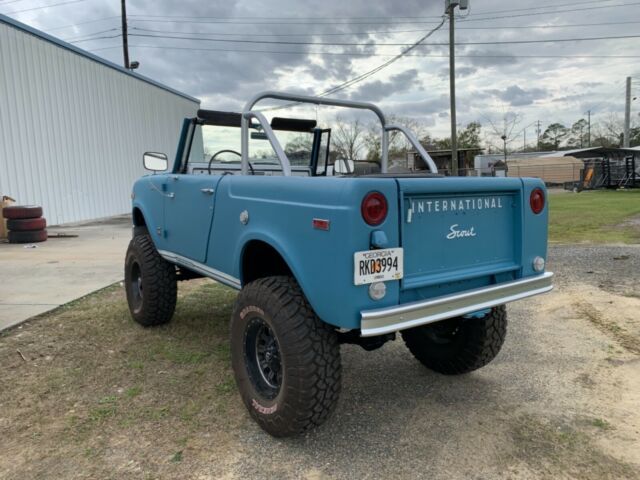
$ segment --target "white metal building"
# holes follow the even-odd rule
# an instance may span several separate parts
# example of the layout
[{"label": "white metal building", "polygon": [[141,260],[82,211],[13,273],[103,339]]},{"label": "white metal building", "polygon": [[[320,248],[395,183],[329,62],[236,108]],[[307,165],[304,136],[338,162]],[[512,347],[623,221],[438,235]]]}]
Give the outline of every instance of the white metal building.
[{"label": "white metal building", "polygon": [[50,225],[105,217],[129,212],[131,184],[144,173],[141,157],[145,151],[160,151],[173,157],[183,117],[194,116],[200,101],[139,75],[0,14],[0,195],[9,195],[22,204],[40,204]]}]

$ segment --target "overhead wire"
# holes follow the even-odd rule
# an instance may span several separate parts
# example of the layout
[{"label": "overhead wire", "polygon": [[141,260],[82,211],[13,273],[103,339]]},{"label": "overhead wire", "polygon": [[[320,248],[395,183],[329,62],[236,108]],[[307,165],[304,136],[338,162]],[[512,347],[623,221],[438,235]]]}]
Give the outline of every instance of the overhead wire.
[{"label": "overhead wire", "polygon": [[[424,32],[424,29],[397,30],[360,31],[356,32],[298,33],[242,33],[216,32],[196,31],[153,29],[130,26],[130,30],[158,33],[201,35],[235,36],[250,37],[309,37],[342,36],[377,35],[385,34],[414,33]],[[640,24],[640,20],[635,21],[609,22],[578,24],[550,25],[532,25],[510,26],[488,27],[457,27],[457,30],[483,30],[487,29],[494,30],[525,29],[536,29],[569,28],[633,24]]]},{"label": "overhead wire", "polygon": [[83,2],[88,0],[68,0],[70,1],[61,2],[53,4],[39,6],[26,9],[2,13],[5,15],[10,15],[28,12],[49,8],[51,8],[65,5],[78,3]]},{"label": "overhead wire", "polygon": [[[236,25],[334,25],[377,25],[428,24],[436,24],[439,22],[429,21],[418,21],[414,20],[406,21],[373,21],[355,22],[346,18],[346,22],[331,21],[327,22],[321,22],[317,20],[301,21],[292,16],[289,21],[274,21],[264,18],[260,21],[240,19],[242,21],[229,21],[235,19],[232,17],[225,18],[215,17],[208,18],[203,16],[195,17],[167,16],[163,15],[154,16],[141,15],[130,15],[131,18],[138,22],[157,23],[191,23],[198,24],[202,23]],[[474,17],[458,21],[462,23],[509,18],[513,18],[555,14],[562,13],[571,13],[601,9],[640,5],[640,2],[632,2],[610,5],[600,5],[596,6],[539,12],[533,12],[511,15],[502,15],[490,17]],[[192,20],[184,19],[186,18],[193,18]]]},{"label": "overhead wire", "polygon": [[[390,53],[342,52],[295,51],[269,50],[258,50],[254,49],[248,50],[225,48],[180,47],[179,46],[149,45],[130,44],[130,48],[147,48],[173,50],[183,50],[206,51],[224,52],[233,53],[262,53],[312,55],[377,57],[392,57],[396,54]],[[640,55],[531,55],[497,54],[457,54],[456,57],[471,58],[576,58],[598,58],[627,59],[640,58]],[[409,57],[449,58],[449,55],[439,54],[422,54],[421,53],[404,55]],[[113,48],[122,48],[121,44],[112,46],[101,47],[90,50],[95,51],[105,50]]]},{"label": "overhead wire", "polygon": [[[443,16],[440,24],[421,37],[411,45],[398,54],[382,64],[364,73],[333,87],[321,92],[316,95],[322,97],[340,91],[349,87],[370,77],[398,60],[410,52],[437,31],[445,24],[446,18],[447,17]],[[290,107],[297,104],[297,102],[263,109],[264,110],[277,110]]]},{"label": "overhead wire", "polygon": [[[256,40],[196,37],[189,37],[170,35],[157,35],[134,33],[130,33],[129,37],[137,37],[201,41],[231,43],[264,44],[319,46],[369,46],[358,42],[306,42],[274,40]],[[640,38],[640,35],[611,35],[613,36],[590,37],[580,37],[557,39],[508,40],[504,41],[460,42],[456,42],[456,45],[492,45],[515,44],[525,44],[548,43],[583,41],[590,41],[620,39]],[[411,45],[406,43],[376,43],[370,45],[375,47],[384,46],[396,46],[407,47]],[[423,43],[418,46],[449,46],[449,42],[440,42],[438,43]]]}]

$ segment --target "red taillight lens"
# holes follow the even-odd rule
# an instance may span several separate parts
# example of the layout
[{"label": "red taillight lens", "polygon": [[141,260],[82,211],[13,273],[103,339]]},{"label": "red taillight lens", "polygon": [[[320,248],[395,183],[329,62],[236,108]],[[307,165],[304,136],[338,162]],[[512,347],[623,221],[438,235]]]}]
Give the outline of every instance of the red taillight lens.
[{"label": "red taillight lens", "polygon": [[538,214],[542,212],[544,208],[545,204],[545,196],[543,190],[539,188],[535,188],[531,193],[530,198],[530,207],[534,214]]},{"label": "red taillight lens", "polygon": [[386,218],[388,211],[388,205],[385,196],[379,192],[369,192],[364,198],[361,205],[361,210],[362,216],[366,223],[373,226],[381,224]]}]

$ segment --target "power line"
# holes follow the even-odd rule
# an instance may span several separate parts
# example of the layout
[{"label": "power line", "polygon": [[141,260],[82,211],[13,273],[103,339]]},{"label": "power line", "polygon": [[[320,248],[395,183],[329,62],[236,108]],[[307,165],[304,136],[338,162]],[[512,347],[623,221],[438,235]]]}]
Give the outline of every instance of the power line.
[{"label": "power line", "polygon": [[601,4],[608,1],[615,1],[613,0],[591,0],[583,2],[577,2],[560,4],[556,4],[542,5],[535,7],[520,8],[516,9],[500,10],[485,12],[481,12],[481,14],[506,13],[512,12],[527,11],[544,9],[549,8],[556,8],[568,6],[573,7],[580,5],[594,4]]},{"label": "power line", "polygon": [[[262,40],[228,39],[197,37],[190,37],[167,35],[157,35],[133,33],[129,36],[135,37],[170,39],[214,42],[231,43],[264,44],[313,46],[363,46],[363,43],[353,42],[300,42],[296,41]],[[468,42],[456,42],[456,45],[489,45],[522,44],[551,43],[563,42],[604,40],[621,39],[640,38],[640,35],[622,35],[618,36],[587,37],[559,39],[516,40],[502,41]],[[412,44],[402,43],[377,43],[370,46],[395,46],[408,47]],[[441,42],[437,43],[422,43],[419,45],[413,45],[412,48],[419,46],[449,46],[449,42]]]},{"label": "power line", "polygon": [[[382,34],[415,33],[423,32],[423,29],[398,30],[354,32],[305,33],[242,33],[190,31],[178,30],[166,30],[152,29],[137,27],[130,27],[133,30],[156,33],[202,35],[233,36],[252,37],[309,37],[342,36],[377,35]],[[459,27],[458,30],[487,30],[532,29],[567,28],[631,24],[640,24],[640,21],[626,21],[622,22],[611,22],[561,25],[536,25],[514,26],[484,27]]]},{"label": "power line", "polygon": [[[385,54],[381,53],[349,52],[329,52],[307,51],[293,51],[271,50],[253,49],[249,50],[221,48],[184,47],[174,46],[151,45],[130,45],[131,48],[145,48],[175,50],[210,51],[234,53],[267,53],[293,55],[291,54],[305,55],[371,57],[392,57],[396,55],[392,53]],[[590,59],[594,58],[605,59],[635,59],[640,58],[640,55],[524,55],[502,54],[489,55],[457,54],[456,57],[473,58],[504,58],[517,59],[530,58],[563,58]],[[414,54],[404,55],[408,57],[448,58],[448,55],[426,54],[419,54]],[[98,51],[122,47],[120,45],[95,48],[90,51]]]},{"label": "power line", "polygon": [[[406,21],[390,21],[386,20],[380,21],[350,21],[348,18],[342,17],[349,21],[344,22],[334,21],[323,22],[315,20],[301,21],[293,17],[288,21],[272,21],[266,18],[260,21],[250,20],[234,21],[234,17],[229,17],[225,19],[218,17],[211,17],[211,19],[205,19],[208,17],[190,17],[170,16],[160,15],[156,16],[140,15],[131,15],[137,22],[160,23],[227,24],[228,25],[334,25],[377,25],[428,24],[436,24],[439,22],[431,21],[414,20]],[[532,12],[520,14],[489,17],[473,18],[466,18],[459,21],[465,23],[470,22],[538,15],[545,15],[563,13],[571,13],[601,9],[640,5],[640,2],[607,5],[540,12]],[[191,20],[184,18],[196,18]]]},{"label": "power line", "polygon": [[96,37],[77,40],[70,41],[67,43],[71,43],[73,44],[96,40],[118,38],[122,36],[122,34],[120,33],[116,35],[106,36],[100,36]]},{"label": "power line", "polygon": [[[134,14],[129,17],[160,18],[193,19],[206,19],[231,21],[236,20],[258,20],[262,21],[283,20],[295,20],[293,21],[308,20],[314,22],[318,20],[357,20],[380,19],[440,19],[442,15],[431,15],[421,16],[417,15],[403,16],[391,16],[387,15],[373,16],[339,16],[335,17],[327,16],[313,16],[309,17],[295,16],[199,16],[177,15],[160,15]],[[481,15],[500,13],[518,12],[547,9],[553,9],[567,6],[574,7],[578,5],[601,4],[604,2],[610,2],[616,0],[590,0],[583,2],[576,2],[570,3],[541,5],[536,7],[532,7],[483,12],[482,11]],[[612,8],[617,5],[611,5]],[[551,11],[547,13],[555,13]]]},{"label": "power line", "polygon": [[562,28],[587,27],[632,24],[638,24],[640,21],[636,20],[632,21],[610,22],[591,23],[575,24],[551,25],[532,25],[510,26],[498,26],[476,27],[456,27],[457,29],[470,30],[488,30],[486,29],[495,30],[522,29],[539,29]]},{"label": "power line", "polygon": [[476,18],[464,19],[459,21],[465,23],[470,22],[491,20],[508,18],[527,17],[536,15],[541,15],[563,13],[572,13],[576,12],[610,8],[629,6],[639,5],[640,2],[635,2],[631,3],[627,3],[612,5],[589,7],[573,9],[569,9],[546,12],[534,12],[522,14],[498,16],[490,17]]},{"label": "power line", "polygon": [[116,16],[105,17],[97,19],[85,21],[67,25],[55,27],[53,28],[48,28],[47,31],[54,31],[69,28],[87,24],[100,22],[102,21],[114,19],[120,19],[120,15]]},{"label": "power line", "polygon": [[71,4],[78,3],[86,1],[87,0],[69,0],[71,1],[62,2],[54,4],[45,5],[21,10],[9,12],[4,13],[4,15],[9,15],[23,13],[33,11],[60,6]]},{"label": "power line", "polygon": [[[320,93],[316,96],[325,96],[347,88],[370,77],[406,55],[443,26],[446,20],[446,16],[443,16],[440,24],[420,38],[409,47],[405,49],[399,54],[389,60],[378,66],[360,75],[331,88]],[[276,107],[272,107],[268,110],[276,110],[285,108],[298,103],[294,103]]]},{"label": "power line", "polygon": [[[97,32],[90,33],[73,37],[71,38],[61,38],[61,40],[71,43],[74,43],[80,41],[84,41],[85,37],[91,37],[114,31],[118,31],[120,29],[118,28],[113,28],[105,30],[104,30]],[[113,38],[111,37],[99,37],[102,38]],[[93,38],[88,38],[91,39]]]}]

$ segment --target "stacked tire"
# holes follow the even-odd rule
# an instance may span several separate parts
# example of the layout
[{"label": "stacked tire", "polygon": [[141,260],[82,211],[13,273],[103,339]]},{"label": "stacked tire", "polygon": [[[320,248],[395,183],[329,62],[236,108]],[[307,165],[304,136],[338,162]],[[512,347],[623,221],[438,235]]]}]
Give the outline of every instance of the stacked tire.
[{"label": "stacked tire", "polygon": [[2,209],[3,216],[7,221],[8,237],[9,243],[32,243],[43,242],[47,240],[48,236],[46,228],[46,219],[42,216],[43,212],[41,206],[9,206]]}]

